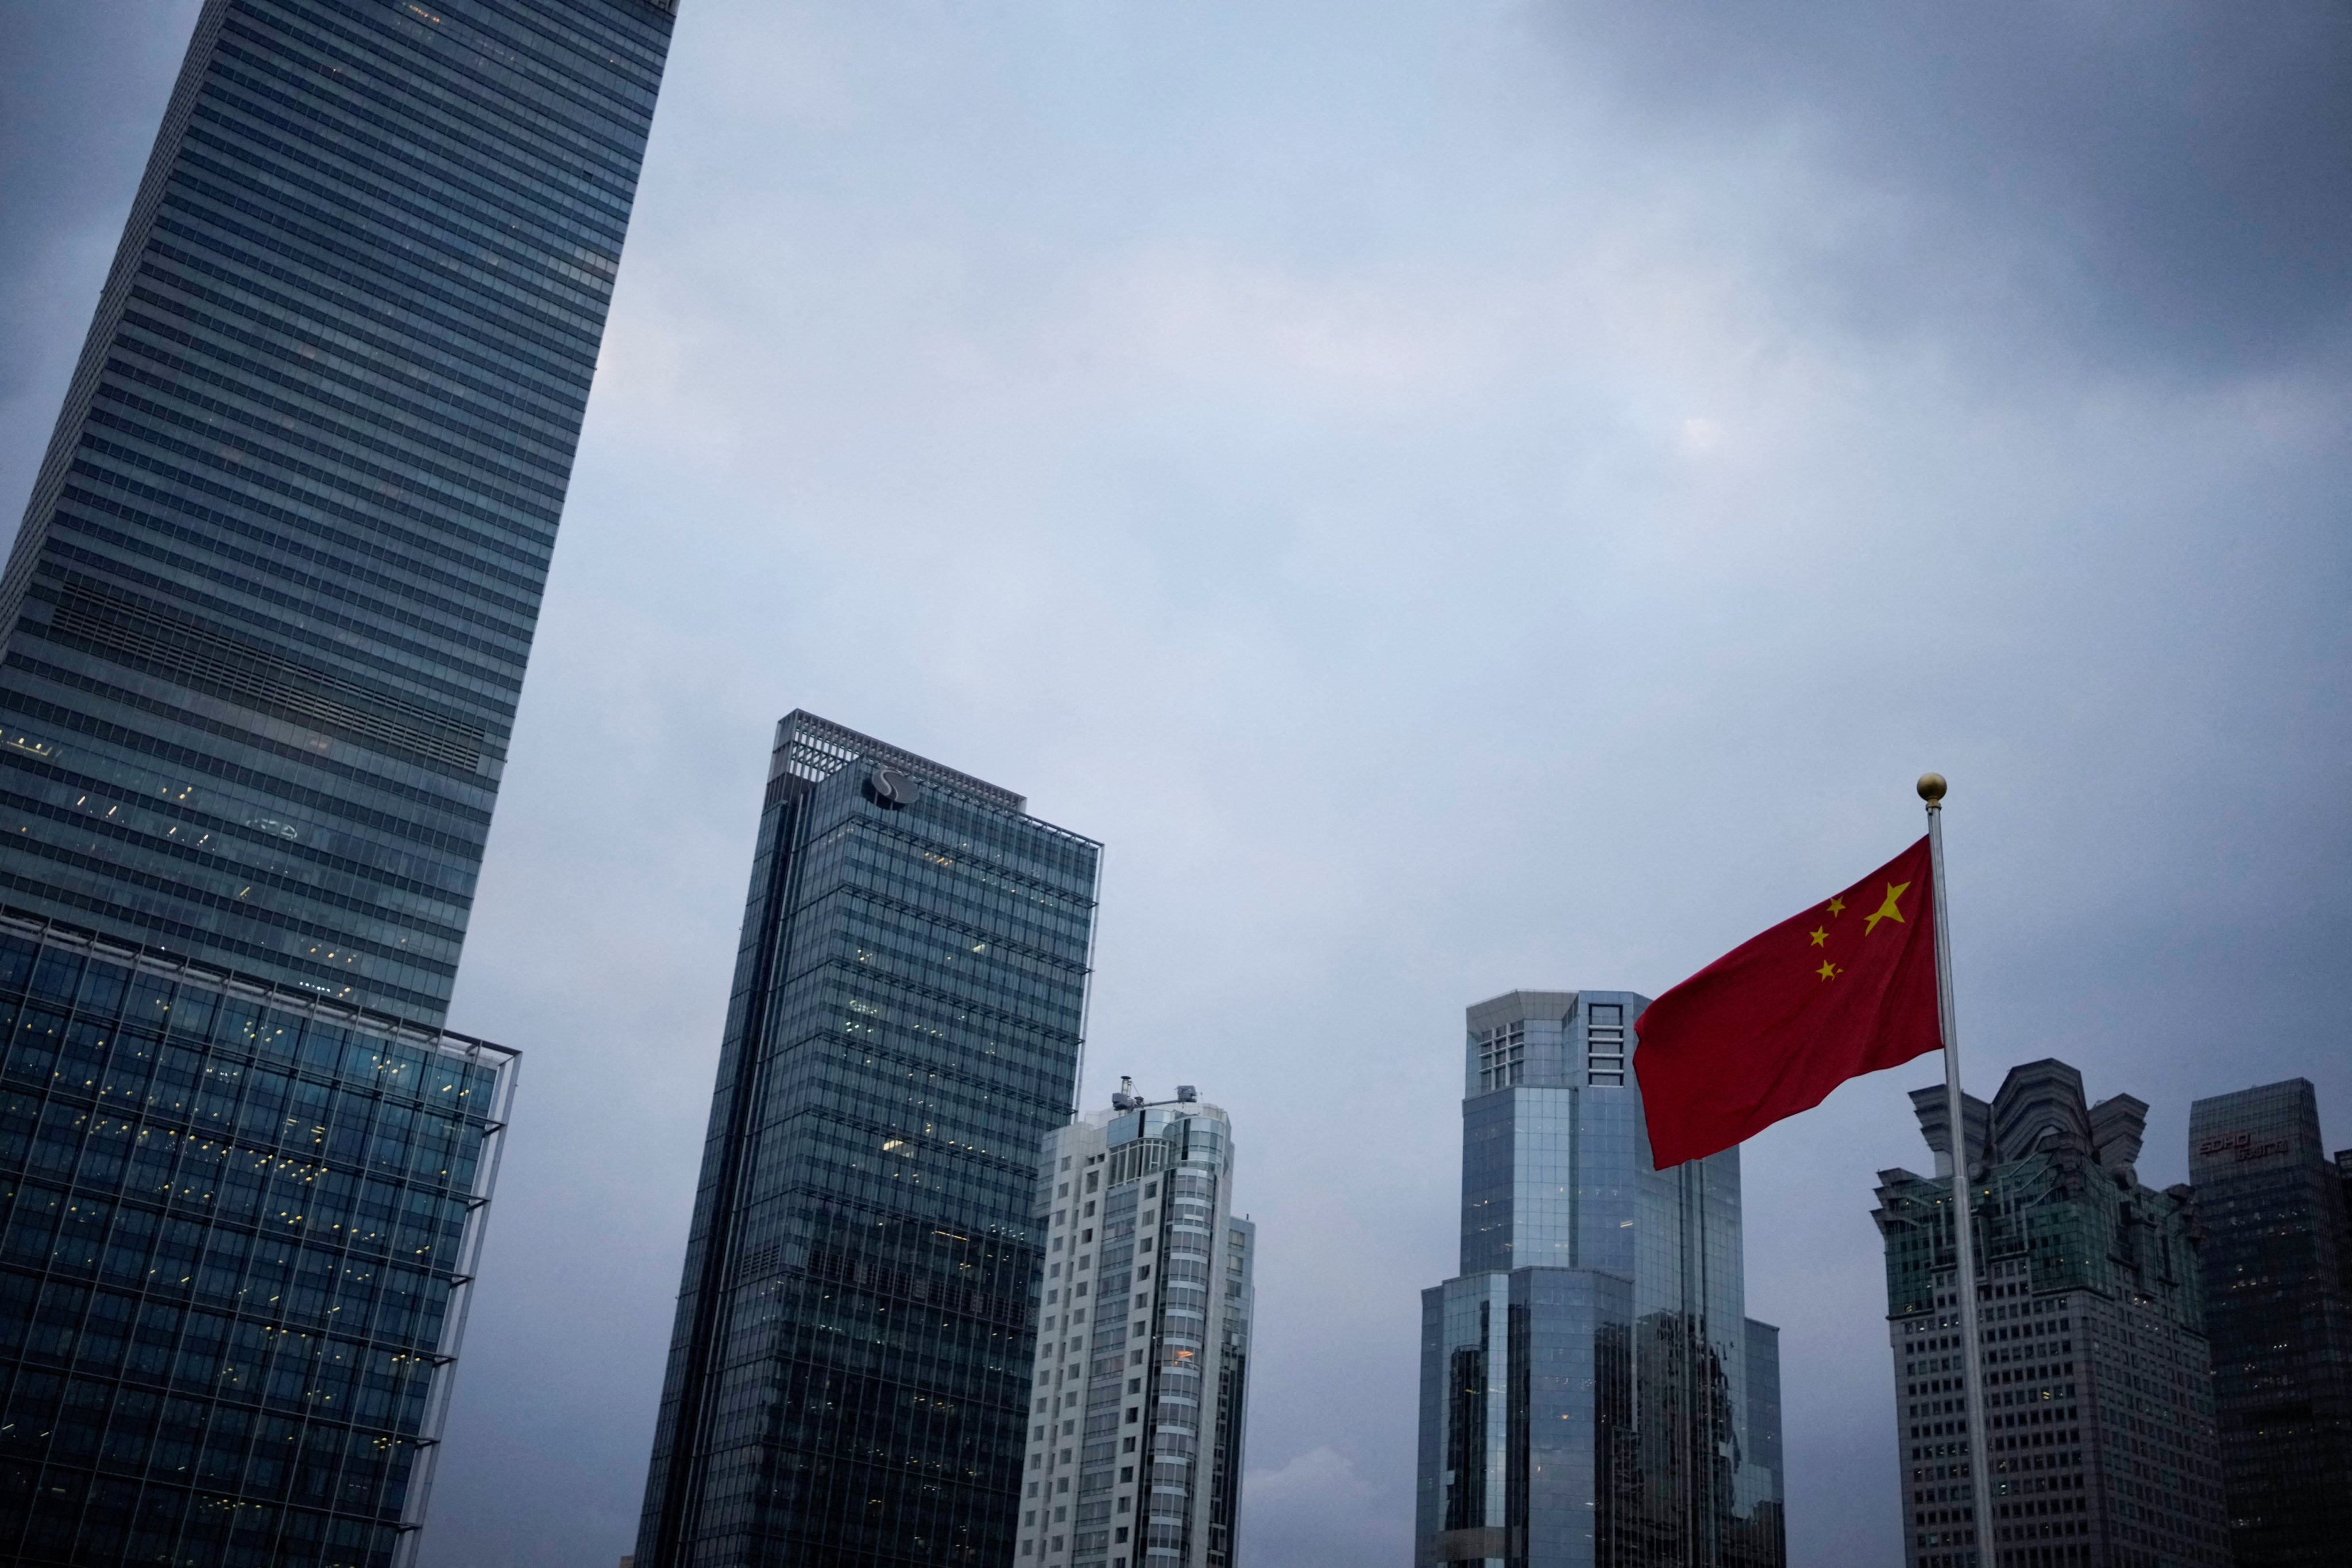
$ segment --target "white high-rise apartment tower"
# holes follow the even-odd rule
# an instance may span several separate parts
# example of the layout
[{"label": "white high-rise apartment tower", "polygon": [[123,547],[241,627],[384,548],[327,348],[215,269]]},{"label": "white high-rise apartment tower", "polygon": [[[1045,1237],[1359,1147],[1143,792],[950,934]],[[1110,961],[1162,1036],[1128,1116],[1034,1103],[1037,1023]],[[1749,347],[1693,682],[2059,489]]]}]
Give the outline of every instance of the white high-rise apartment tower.
[{"label": "white high-rise apartment tower", "polygon": [[1038,1229],[1047,1237],[1018,1551],[1021,1568],[1230,1568],[1234,1560],[1254,1277],[1255,1226],[1230,1213],[1234,1148],[1227,1115],[1181,1086],[1173,1101],[1148,1103],[1128,1091],[1125,1079],[1111,1109],[1080,1118],[1043,1140],[1036,1205]]}]

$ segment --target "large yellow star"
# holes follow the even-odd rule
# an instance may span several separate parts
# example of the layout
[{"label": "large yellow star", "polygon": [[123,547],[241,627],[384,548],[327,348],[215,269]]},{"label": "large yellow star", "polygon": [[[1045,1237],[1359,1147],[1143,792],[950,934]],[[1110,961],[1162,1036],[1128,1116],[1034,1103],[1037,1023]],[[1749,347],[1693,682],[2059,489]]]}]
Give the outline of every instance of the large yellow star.
[{"label": "large yellow star", "polygon": [[1826,961],[1816,973],[1825,981],[1834,977],[1841,971],[1832,963]]},{"label": "large yellow star", "polygon": [[1842,899],[1834,896],[1828,905],[1828,912],[1833,917],[1841,914],[1846,907]]},{"label": "large yellow star", "polygon": [[1811,945],[1822,946],[1825,944],[1826,931],[1824,928],[1817,928],[1810,933]]},{"label": "large yellow star", "polygon": [[1897,905],[1897,898],[1913,884],[1907,882],[1900,885],[1888,884],[1884,902],[1878,910],[1866,917],[1865,934],[1870,934],[1881,920],[1892,920],[1898,923],[1906,923]]}]

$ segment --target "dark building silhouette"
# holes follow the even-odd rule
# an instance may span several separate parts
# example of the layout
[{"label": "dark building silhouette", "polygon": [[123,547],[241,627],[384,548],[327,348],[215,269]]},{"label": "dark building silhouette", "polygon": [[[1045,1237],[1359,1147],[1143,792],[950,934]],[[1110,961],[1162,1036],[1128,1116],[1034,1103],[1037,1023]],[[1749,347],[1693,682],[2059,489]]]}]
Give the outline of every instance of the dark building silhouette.
[{"label": "dark building silhouette", "polygon": [[2202,1253],[2203,1300],[2212,1350],[2232,1546],[2237,1568],[2318,1568],[2352,1558],[2352,1241],[2345,1194],[2352,1151],[2325,1157],[2313,1085],[2300,1079],[2195,1101],[2189,1123],[2189,1171],[2205,1234]]},{"label": "dark building silhouette", "polygon": [[0,588],[0,1562],[368,1568],[412,1560],[511,1086],[513,1053],[442,1029],[668,39],[670,0],[206,0]]},{"label": "dark building silhouette", "polygon": [[2228,1563],[2209,1353],[2199,1288],[2196,1215],[2186,1186],[2152,1192],[2135,1174],[2147,1105],[2126,1094],[2089,1106],[2075,1069],[2050,1059],[2013,1068],[1991,1102],[1965,1100],[1967,1169],[1978,1259],[1989,1458],[1995,1518],[1974,1520],[1951,1208],[1952,1132],[1944,1088],[1914,1091],[1914,1107],[1937,1163],[1937,1179],[1899,1169],[1881,1172],[1874,1218],[1885,1237],[1907,1568],[2221,1568]]},{"label": "dark building silhouette", "polygon": [[1012,1561],[1031,1422],[1030,1388],[1046,1238],[1033,1212],[1040,1143],[1074,1114],[1100,846],[1028,815],[1022,796],[802,711],[778,725],[636,1549],[640,1568],[762,1564],[1000,1564]]}]

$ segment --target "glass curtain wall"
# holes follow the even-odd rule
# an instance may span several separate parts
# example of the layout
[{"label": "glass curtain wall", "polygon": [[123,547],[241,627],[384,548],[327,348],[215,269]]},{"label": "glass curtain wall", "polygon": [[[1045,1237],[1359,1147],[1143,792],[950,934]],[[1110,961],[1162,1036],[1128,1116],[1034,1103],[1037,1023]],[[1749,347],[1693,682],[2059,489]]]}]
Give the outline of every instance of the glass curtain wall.
[{"label": "glass curtain wall", "polygon": [[691,1564],[1000,1563],[1013,1555],[1043,1245],[1030,1209],[1040,1140],[1072,1116],[1085,1014],[1099,845],[1028,816],[1019,795],[803,712],[782,721],[762,816],[635,1557],[642,1568]]},{"label": "glass curtain wall", "polygon": [[0,1024],[14,1025],[0,1082],[0,1560],[19,1564],[267,1563],[294,1568],[376,1568],[412,1557],[512,1084],[514,1054],[457,1035],[399,1026],[189,964],[170,964],[39,922],[0,919]]},{"label": "glass curtain wall", "polygon": [[430,1455],[513,1054],[441,1031],[672,26],[671,0],[205,0],[0,588],[0,914],[31,952],[5,1044],[6,1251],[0,1255],[0,1371],[12,1402],[0,1432],[0,1555],[14,1563],[376,1565],[414,1556]]},{"label": "glass curtain wall", "polygon": [[670,34],[670,6],[644,0],[207,0],[0,589],[0,902],[275,984],[437,1026],[450,993]]},{"label": "glass curtain wall", "polygon": [[1483,1562],[1496,1568],[1779,1563],[1781,1560],[1777,1331],[1746,1318],[1738,1151],[1661,1173],[1653,1171],[1626,1041],[1645,999],[1626,993],[1516,993],[1470,1009],[1465,1074],[1462,1276],[1424,1293],[1419,1563]]},{"label": "glass curtain wall", "polygon": [[2204,1237],[2200,1247],[2203,1303],[2212,1350],[2232,1550],[2240,1568],[2315,1568],[2340,1555],[2352,1539],[2352,1243],[2340,1171],[2325,1154],[2313,1084],[2295,1079],[2196,1101],[2189,1121],[2189,1170]]}]

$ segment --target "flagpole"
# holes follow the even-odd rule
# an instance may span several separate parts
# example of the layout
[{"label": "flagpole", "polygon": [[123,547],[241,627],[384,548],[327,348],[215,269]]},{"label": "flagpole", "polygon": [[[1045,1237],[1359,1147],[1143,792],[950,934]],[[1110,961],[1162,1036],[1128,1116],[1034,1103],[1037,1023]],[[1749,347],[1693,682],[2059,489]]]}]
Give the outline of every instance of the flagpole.
[{"label": "flagpole", "polygon": [[1969,1148],[1958,1058],[1953,980],[1949,952],[1949,924],[1940,816],[1947,781],[1932,772],[1920,777],[1916,791],[1926,804],[1930,842],[1940,1033],[1943,1039],[1949,1144],[1953,1169],[1954,1235],[1962,1344],[1962,1375],[1977,1568],[1995,1568],[1992,1493],[1987,1447],[1977,1273],[1970,1203]]}]

